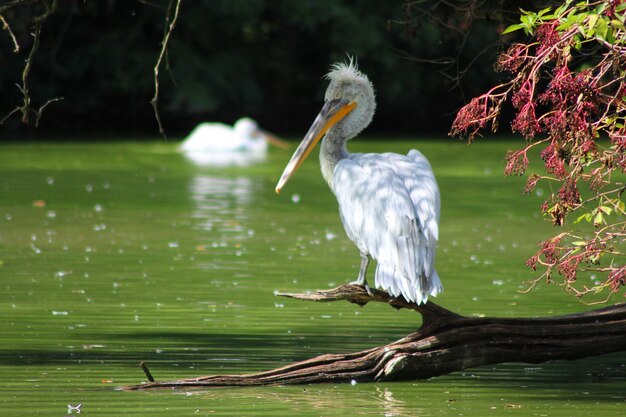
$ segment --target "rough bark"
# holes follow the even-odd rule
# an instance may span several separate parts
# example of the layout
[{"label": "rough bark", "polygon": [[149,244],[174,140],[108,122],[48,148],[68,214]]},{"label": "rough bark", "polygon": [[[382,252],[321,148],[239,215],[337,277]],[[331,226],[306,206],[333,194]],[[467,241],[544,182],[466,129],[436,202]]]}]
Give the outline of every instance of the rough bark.
[{"label": "rough bark", "polygon": [[322,383],[348,381],[367,382],[391,380],[409,380],[424,379],[482,365],[510,362],[538,363],[558,359],[575,359],[626,350],[626,303],[582,313],[538,318],[498,318],[461,316],[431,302],[419,305],[391,297],[385,291],[373,290],[371,295],[359,286],[344,285],[334,289],[308,294],[278,294],[287,297],[321,302],[343,300],[363,305],[371,301],[385,302],[396,308],[408,308],[419,312],[423,318],[422,326],[414,333],[387,345],[349,354],[326,354],[269,371],[244,375],[216,375],[170,381],[154,381],[121,388],[125,390],[138,390],[155,388],[248,386]]}]

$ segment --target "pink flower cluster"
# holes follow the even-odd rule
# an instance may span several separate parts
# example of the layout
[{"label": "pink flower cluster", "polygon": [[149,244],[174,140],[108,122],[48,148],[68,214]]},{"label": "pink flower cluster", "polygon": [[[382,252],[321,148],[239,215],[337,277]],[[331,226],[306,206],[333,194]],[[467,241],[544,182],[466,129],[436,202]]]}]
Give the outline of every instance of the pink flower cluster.
[{"label": "pink flower cluster", "polygon": [[624,128],[614,131],[610,136],[610,140],[614,148],[614,152],[615,152],[613,160],[611,162],[620,168],[623,173],[626,172],[626,132]]},{"label": "pink flower cluster", "polygon": [[570,178],[565,181],[563,185],[560,189],[558,193],[559,198],[563,205],[569,209],[574,208],[579,205],[581,201],[580,194],[577,187],[576,182]]},{"label": "pink flower cluster", "polygon": [[608,17],[615,18],[616,16],[615,10],[617,6],[618,6],[623,3],[624,3],[625,0],[609,0],[609,5],[605,11],[605,13]]},{"label": "pink flower cluster", "polygon": [[525,150],[520,150],[518,151],[510,151],[507,153],[506,160],[505,175],[523,175],[528,167],[529,161]]},{"label": "pink flower cluster", "polygon": [[[620,266],[623,249],[615,249],[616,244],[626,245],[626,221],[614,218],[616,213],[623,215],[622,195],[626,190],[623,178],[617,178],[615,170],[626,173],[626,51],[626,30],[621,25],[625,12],[617,5],[624,4],[626,0],[610,0],[604,9],[582,3],[567,5],[559,17],[545,17],[535,28],[535,40],[527,43],[515,43],[499,56],[495,65],[496,70],[504,73],[508,80],[477,97],[459,111],[451,129],[451,136],[465,136],[471,141],[483,129],[490,126],[495,131],[503,104],[509,100],[514,111],[510,129],[523,136],[529,143],[522,149],[509,151],[506,156],[505,175],[523,175],[529,168],[529,149],[541,145],[540,155],[546,174],[531,174],[523,192],[530,193],[543,178],[557,185],[540,207],[543,213],[556,226],[562,226],[568,214],[577,210],[583,213],[579,218],[583,231],[587,224],[594,227],[591,238],[562,233],[541,243],[539,251],[526,262],[533,271],[540,266],[546,269],[542,276],[550,280],[552,273],[558,272],[567,288],[579,296],[609,285],[614,291],[626,285],[626,266]],[[579,271],[592,269],[604,274],[606,281],[591,288],[581,282],[574,286]],[[596,36],[590,32],[593,18],[597,25],[609,25],[613,39]],[[605,255],[608,265],[596,266]],[[607,135],[610,140],[610,145],[599,140]],[[578,23],[570,24],[574,16],[580,18]],[[588,188],[591,193],[583,193],[583,185]],[[562,25],[565,16],[571,21]]]},{"label": "pink flower cluster", "polygon": [[533,139],[536,134],[541,132],[541,128],[535,113],[535,105],[529,101],[523,105],[512,122],[511,127],[513,132],[517,132],[523,135],[527,140]]},{"label": "pink flower cluster", "polygon": [[527,54],[529,48],[525,45],[520,43],[511,45],[507,51],[499,55],[495,67],[496,71],[503,72],[516,73],[525,62],[528,57]]},{"label": "pink flower cluster", "polygon": [[555,56],[556,52],[553,52],[553,47],[559,43],[562,39],[560,34],[557,29],[559,25],[559,21],[554,21],[542,24],[537,28],[536,33],[536,37],[540,45],[537,50],[537,55],[542,55],[547,52],[553,56]]},{"label": "pink flower cluster", "polygon": [[572,73],[566,65],[562,65],[553,69],[553,76],[544,93],[540,95],[539,100],[541,103],[554,105],[558,108],[564,108],[577,103],[580,99],[579,95],[584,94],[591,97],[595,92],[593,87],[589,82],[590,71],[588,70],[578,73]]},{"label": "pink flower cluster", "polygon": [[611,288],[613,292],[617,292],[621,287],[626,285],[626,266],[622,266],[616,269],[615,269],[610,273],[608,277]]},{"label": "pink flower cluster", "polygon": [[496,110],[490,106],[490,98],[489,94],[485,94],[474,98],[469,103],[459,110],[452,125],[450,134],[454,136],[463,135],[467,135],[470,142],[472,141],[479,131],[485,128],[490,120],[494,120],[497,116]]},{"label": "pink flower cluster", "polygon": [[564,179],[567,175],[567,171],[565,168],[565,162],[562,156],[563,154],[557,146],[556,142],[553,142],[545,148],[541,153],[541,157],[548,173],[555,176],[560,179]]},{"label": "pink flower cluster", "polygon": [[[552,277],[552,271],[555,270],[559,275],[563,277],[566,285],[570,286],[575,283],[583,265],[588,268],[599,263],[599,258],[607,249],[606,238],[602,239],[593,239],[583,246],[578,245],[569,245],[563,244],[565,235],[571,237],[568,233],[563,233],[558,235],[539,244],[540,248],[536,254],[527,260],[526,265],[534,272],[539,264],[546,268],[545,277],[549,282]],[[609,280],[612,286],[615,282],[614,290],[620,286],[626,284],[626,267],[613,267],[609,276]],[[592,290],[586,289],[583,291],[574,291],[579,297]]]}]

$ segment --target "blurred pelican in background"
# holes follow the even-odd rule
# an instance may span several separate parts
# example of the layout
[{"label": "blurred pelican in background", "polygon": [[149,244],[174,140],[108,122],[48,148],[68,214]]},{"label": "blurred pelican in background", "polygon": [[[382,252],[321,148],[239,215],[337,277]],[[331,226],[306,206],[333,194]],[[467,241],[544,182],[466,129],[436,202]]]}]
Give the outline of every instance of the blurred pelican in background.
[{"label": "blurred pelican in background", "polygon": [[427,159],[417,150],[411,150],[406,156],[393,153],[351,154],[346,147],[346,142],[361,132],[371,122],[376,106],[373,85],[350,58],[350,63],[336,63],[326,77],[330,82],[325,94],[325,104],[286,167],[276,187],[278,193],[321,139],[320,163],[323,176],[338,200],[340,214],[346,233],[359,249],[361,256],[361,265],[358,277],[354,283],[362,286],[371,293],[365,277],[370,256],[377,261],[374,284],[396,297],[402,295],[408,302],[425,303],[429,296],[436,296],[443,288],[435,267],[435,251],[438,239],[438,223],[440,211],[440,195],[433,171]]},{"label": "blurred pelican in background", "polygon": [[190,159],[202,165],[214,165],[218,166],[229,165],[241,165],[247,162],[257,162],[265,159],[267,149],[269,144],[285,149],[289,147],[288,143],[261,129],[255,121],[249,118],[241,118],[232,126],[221,123],[200,123],[181,144],[180,148]]}]

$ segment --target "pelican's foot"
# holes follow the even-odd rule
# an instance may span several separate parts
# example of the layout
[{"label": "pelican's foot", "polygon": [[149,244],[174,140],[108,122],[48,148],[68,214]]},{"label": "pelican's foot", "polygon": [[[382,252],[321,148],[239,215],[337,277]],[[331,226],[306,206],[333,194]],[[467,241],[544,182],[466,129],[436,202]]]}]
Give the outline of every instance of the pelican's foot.
[{"label": "pelican's foot", "polygon": [[364,288],[368,294],[369,296],[373,297],[373,294],[367,282],[368,281],[358,279],[357,280],[349,283],[351,285],[359,286]]}]

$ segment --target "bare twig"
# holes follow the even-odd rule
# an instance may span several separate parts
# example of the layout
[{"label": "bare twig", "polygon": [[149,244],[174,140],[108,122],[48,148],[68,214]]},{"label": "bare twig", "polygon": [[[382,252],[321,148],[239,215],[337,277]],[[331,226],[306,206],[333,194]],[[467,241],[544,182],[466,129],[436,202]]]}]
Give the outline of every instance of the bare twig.
[{"label": "bare twig", "polygon": [[[35,56],[39,48],[42,28],[46,20],[57,10],[58,0],[52,0],[52,4],[45,0],[40,2],[44,7],[44,12],[40,15],[33,18],[34,27],[32,33],[33,39],[33,43],[26,59],[22,72],[21,83],[18,87],[22,95],[22,104],[17,106],[6,115],[0,122],[1,125],[11,116],[17,112],[22,114],[21,121],[28,125],[31,111],[35,114],[37,124],[45,107],[52,102],[60,100],[56,98],[47,101],[37,110],[32,110],[31,105],[31,99],[29,87],[29,76]],[[1,13],[13,7],[36,3],[39,1],[21,0],[23,1],[16,0],[7,3],[0,7],[0,13]],[[8,31],[13,41],[14,47],[14,52],[19,52],[19,45],[6,20],[0,14],[0,19],[3,23],[3,29]]]},{"label": "bare twig", "polygon": [[430,22],[436,28],[445,32],[447,36],[452,35],[456,40],[454,54],[435,58],[419,56],[414,56],[409,52],[395,50],[406,58],[414,62],[439,65],[438,72],[444,77],[452,82],[449,90],[458,90],[464,97],[464,93],[461,81],[464,76],[476,62],[495,47],[499,46],[501,42],[496,42],[484,48],[470,58],[469,63],[462,64],[463,55],[467,53],[467,44],[475,20],[498,21],[506,20],[508,12],[500,2],[495,8],[491,2],[484,0],[440,1],[407,0],[403,6],[404,14],[404,19],[388,19],[388,28],[392,25],[399,25],[404,27],[410,37],[417,37],[417,29],[424,27],[425,22]]},{"label": "bare twig", "polygon": [[13,109],[1,119],[0,120],[0,125],[3,125],[5,121],[9,119],[12,115],[21,110],[19,107],[16,107]]},{"label": "bare twig", "polygon": [[39,47],[42,27],[47,18],[56,11],[58,4],[58,0],[53,0],[52,4],[49,6],[45,2],[46,9],[44,13],[34,18],[33,44],[26,60],[22,75],[22,84],[21,88],[23,95],[23,104],[20,110],[22,114],[22,122],[28,125],[29,119],[31,97],[30,97],[28,79],[34,57]]},{"label": "bare twig", "polygon": [[54,102],[60,101],[64,99],[63,97],[56,97],[46,101],[43,105],[40,106],[38,110],[33,110],[33,111],[35,115],[35,127],[38,127],[41,116],[44,109],[50,104]]},{"label": "bare twig", "polygon": [[[179,12],[180,7],[182,0],[176,0],[176,4],[173,8],[174,0],[170,0],[167,10],[166,19],[166,28],[162,42],[160,53],[154,68],[154,95],[150,102],[153,108],[160,134],[165,138],[166,138],[165,132],[163,127],[158,109],[159,81],[159,69],[163,60],[166,55],[168,43],[171,35],[175,27]],[[174,11],[172,16],[172,7]]]},{"label": "bare twig", "polygon": [[141,367],[149,381],[153,383],[155,382],[155,380],[151,374],[149,370],[144,361],[141,361],[139,364],[140,368]]},{"label": "bare twig", "polygon": [[2,29],[7,31],[11,39],[14,46],[14,48],[13,52],[18,53],[20,49],[19,45],[15,36],[11,29],[9,24],[8,23],[2,15],[0,15],[0,22],[2,22]]}]

